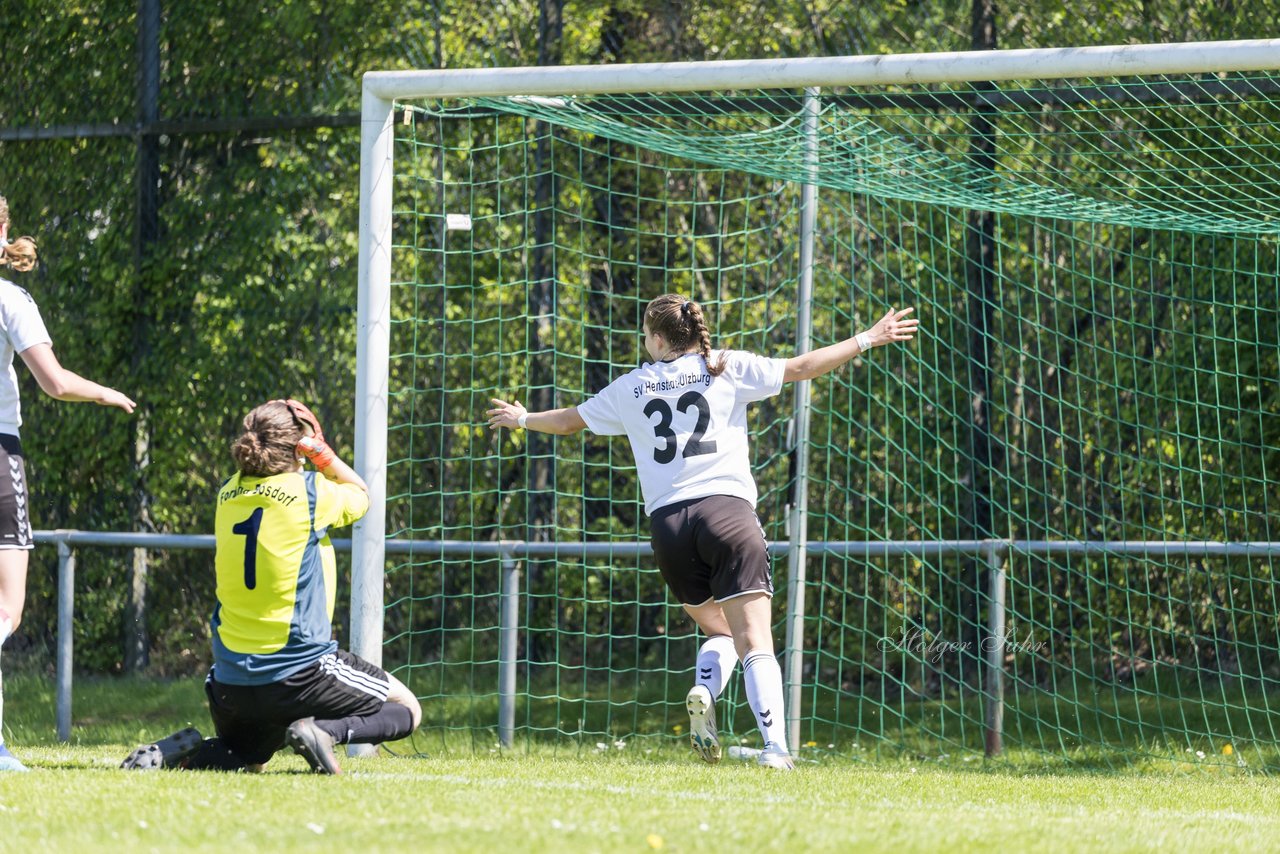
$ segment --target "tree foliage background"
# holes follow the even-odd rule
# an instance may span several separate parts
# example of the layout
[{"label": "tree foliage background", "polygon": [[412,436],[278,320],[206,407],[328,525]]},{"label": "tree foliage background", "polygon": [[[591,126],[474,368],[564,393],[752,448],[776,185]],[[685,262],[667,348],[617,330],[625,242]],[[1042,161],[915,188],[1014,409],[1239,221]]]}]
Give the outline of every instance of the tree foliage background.
[{"label": "tree foliage background", "polygon": [[[231,470],[227,449],[244,412],[264,399],[290,393],[313,402],[337,448],[350,454],[354,384],[359,75],[371,69],[726,59],[968,49],[974,45],[974,17],[994,19],[996,47],[1011,48],[1242,38],[1276,30],[1278,12],[1266,5],[1204,0],[1063,3],[1033,0],[1003,9],[980,1],[972,6],[928,0],[849,5],[832,0],[655,4],[633,0],[507,0],[493,3],[284,0],[266,5],[239,0],[161,5],[159,121],[145,129],[157,142],[160,161],[155,239],[139,244],[136,174],[140,125],[137,3],[9,0],[0,9],[0,76],[7,84],[0,116],[0,191],[10,200],[15,232],[39,237],[42,267],[18,281],[36,296],[64,365],[123,390],[143,404],[139,420],[97,407],[59,404],[42,395],[21,366],[26,450],[37,529],[210,531],[214,489]],[[164,673],[195,670],[205,661],[212,580],[207,552],[153,554],[149,569],[147,618],[154,668]],[[131,556],[95,548],[80,554],[76,633],[78,665],[106,673],[122,668]],[[54,632],[55,550],[37,549],[30,573],[28,611],[15,648],[45,667]]]}]

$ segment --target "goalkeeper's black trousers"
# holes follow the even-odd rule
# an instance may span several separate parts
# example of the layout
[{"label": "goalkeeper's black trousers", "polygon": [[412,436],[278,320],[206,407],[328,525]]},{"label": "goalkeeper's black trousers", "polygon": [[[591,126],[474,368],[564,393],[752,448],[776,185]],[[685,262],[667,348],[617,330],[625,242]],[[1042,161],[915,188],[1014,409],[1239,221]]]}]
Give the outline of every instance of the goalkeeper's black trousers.
[{"label": "goalkeeper's black trousers", "polygon": [[350,716],[335,720],[315,720],[316,726],[334,738],[335,743],[362,744],[374,744],[401,739],[409,735],[413,731],[412,714],[406,706],[388,702],[376,713],[363,716]]}]

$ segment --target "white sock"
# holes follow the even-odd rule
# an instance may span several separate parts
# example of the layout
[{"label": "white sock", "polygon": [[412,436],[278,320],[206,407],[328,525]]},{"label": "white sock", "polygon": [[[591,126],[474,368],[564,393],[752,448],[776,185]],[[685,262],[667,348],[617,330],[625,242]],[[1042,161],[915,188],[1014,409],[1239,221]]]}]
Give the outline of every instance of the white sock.
[{"label": "white sock", "polygon": [[[8,613],[0,608],[0,646],[1,648],[12,630],[12,621]],[[0,746],[4,745],[3,712],[3,682],[2,669],[0,669]]]},{"label": "white sock", "polygon": [[752,650],[748,652],[743,661],[746,691],[749,704],[756,717],[758,727],[766,744],[772,742],[782,750],[787,751],[786,727],[783,703],[783,689],[781,669],[774,655],[768,652]]},{"label": "white sock", "polygon": [[708,638],[701,646],[697,657],[696,668],[696,684],[708,688],[713,703],[723,691],[738,661],[732,637],[724,635],[716,635]]}]

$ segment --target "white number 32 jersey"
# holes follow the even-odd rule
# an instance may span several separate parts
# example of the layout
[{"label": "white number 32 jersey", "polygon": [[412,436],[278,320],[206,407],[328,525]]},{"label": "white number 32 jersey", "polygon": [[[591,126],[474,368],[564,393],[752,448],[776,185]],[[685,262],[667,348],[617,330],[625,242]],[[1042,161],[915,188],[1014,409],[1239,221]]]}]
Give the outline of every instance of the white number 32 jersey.
[{"label": "white number 32 jersey", "polygon": [[598,435],[626,435],[634,453],[647,513],[677,502],[714,495],[729,495],[745,498],[754,508],[758,495],[750,465],[746,413],[747,404],[778,394],[783,383],[786,360],[766,358],[741,351],[712,351],[710,362],[715,365],[723,352],[727,369],[718,377],[711,376],[701,355],[690,353],[670,361],[646,364],[613,381],[597,395],[576,407],[589,430]]}]

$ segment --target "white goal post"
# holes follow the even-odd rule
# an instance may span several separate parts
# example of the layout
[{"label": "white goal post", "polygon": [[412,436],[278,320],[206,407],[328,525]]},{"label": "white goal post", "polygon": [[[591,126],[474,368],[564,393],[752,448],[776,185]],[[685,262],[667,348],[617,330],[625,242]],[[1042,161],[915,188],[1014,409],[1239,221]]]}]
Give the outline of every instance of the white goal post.
[{"label": "white goal post", "polygon": [[[843,57],[619,65],[392,71],[369,72],[363,76],[360,174],[355,466],[370,487],[371,509],[354,528],[350,645],[353,652],[377,664],[382,659],[390,331],[394,102],[412,99],[517,95],[573,95],[761,89],[806,89],[868,85],[888,85],[1279,70],[1280,38],[1236,41]],[[788,659],[788,716],[792,740],[799,736],[797,659]],[[802,517],[791,529],[792,549],[804,549],[806,533]],[[798,647],[801,639],[791,637],[791,622],[800,618],[793,599],[787,606],[788,640]],[[808,332],[801,323],[796,347],[807,349]]]}]

